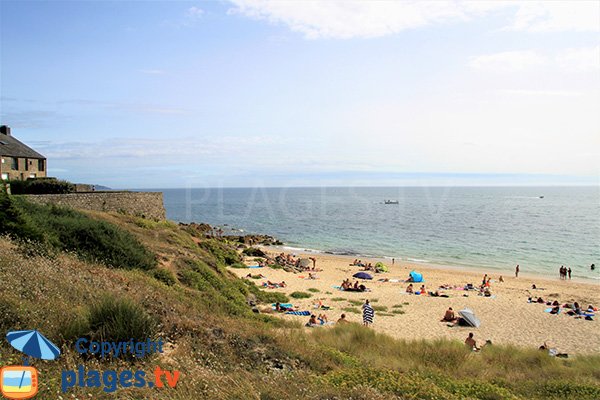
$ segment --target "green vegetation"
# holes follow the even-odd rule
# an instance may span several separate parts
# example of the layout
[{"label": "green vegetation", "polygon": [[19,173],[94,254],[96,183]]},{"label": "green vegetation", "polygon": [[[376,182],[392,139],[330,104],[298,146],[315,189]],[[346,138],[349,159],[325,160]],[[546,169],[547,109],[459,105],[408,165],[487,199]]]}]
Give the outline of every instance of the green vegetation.
[{"label": "green vegetation", "polygon": [[262,250],[254,247],[249,247],[245,249],[242,252],[244,255],[252,257],[265,257],[266,255]]},{"label": "green vegetation", "polygon": [[151,273],[154,277],[154,278],[169,286],[176,284],[177,280],[172,272],[166,269],[162,268],[158,268]]},{"label": "green vegetation", "polygon": [[361,305],[365,303],[364,302],[360,300],[348,300],[349,303],[354,306],[363,306]]},{"label": "green vegetation", "polygon": [[11,192],[13,195],[28,194],[63,194],[75,192],[75,185],[67,181],[62,180],[58,180],[54,178],[35,178],[37,179],[17,180],[13,180],[9,181]]},{"label": "green vegetation", "polygon": [[63,331],[66,340],[75,340],[80,337],[86,337],[93,340],[112,341],[116,342],[127,341],[133,338],[138,341],[143,341],[149,338],[154,338],[156,331],[156,322],[140,305],[129,299],[117,298],[106,296],[94,304],[68,324]]},{"label": "green vegetation", "polygon": [[[149,270],[109,268],[77,253],[63,252],[59,245],[50,256],[38,253],[23,258],[20,240],[0,237],[0,327],[2,331],[36,328],[61,347],[61,357],[55,362],[33,362],[43,378],[38,398],[58,398],[61,370],[81,364],[101,370],[141,369],[150,372],[155,366],[185,371],[176,389],[159,391],[150,389],[119,389],[117,394],[108,394],[99,389],[72,388],[63,398],[184,400],[193,398],[216,399],[338,399],[375,400],[409,399],[470,400],[481,399],[546,400],[597,400],[600,396],[600,356],[579,356],[567,359],[552,358],[542,351],[494,345],[474,354],[458,341],[407,341],[397,340],[354,323],[319,329],[305,329],[300,326],[307,319],[299,317],[295,323],[266,314],[253,313],[248,303],[253,302],[261,308],[270,308],[271,303],[289,301],[285,295],[272,291],[263,291],[251,281],[236,278],[225,266],[240,262],[236,250],[224,241],[192,236],[181,227],[167,223],[144,224],[134,217],[118,214],[78,213],[95,224],[123,232],[154,256],[158,267]],[[160,337],[168,343],[169,353],[147,359],[92,360],[83,358],[75,352],[72,341],[81,336],[109,340]],[[48,246],[55,232],[68,228],[49,228],[36,218],[53,219],[48,225],[71,222],[71,218],[55,217],[47,210],[38,218],[25,206],[0,198],[0,229],[16,238],[32,238],[37,232]],[[0,365],[19,365],[22,356],[5,341],[0,341]],[[401,313],[404,304],[395,304],[389,313],[379,306],[379,315],[385,318]],[[351,315],[350,320],[360,320],[360,308],[353,306],[340,310]],[[106,247],[120,246],[121,236],[115,236]],[[339,296],[330,301],[347,301]]]},{"label": "green vegetation", "polygon": [[304,292],[299,291],[295,291],[290,294],[290,298],[291,297],[295,299],[301,299],[308,298],[312,297],[312,294]]},{"label": "green vegetation", "polygon": [[75,252],[85,260],[104,263],[108,266],[129,269],[140,269],[149,270],[154,268],[157,263],[154,255],[149,251],[134,237],[128,232],[104,221],[95,220],[80,212],[67,208],[45,205],[36,205],[20,199],[15,200],[5,194],[0,194],[0,202],[2,206],[0,228],[0,233],[6,233],[19,239],[38,242],[50,249]]},{"label": "green vegetation", "polygon": [[320,293],[320,290],[316,288],[309,288],[306,290],[312,293]]},{"label": "green vegetation", "polygon": [[388,307],[386,306],[380,306],[374,305],[376,306],[372,306],[373,310],[376,311],[384,312],[388,310]]}]

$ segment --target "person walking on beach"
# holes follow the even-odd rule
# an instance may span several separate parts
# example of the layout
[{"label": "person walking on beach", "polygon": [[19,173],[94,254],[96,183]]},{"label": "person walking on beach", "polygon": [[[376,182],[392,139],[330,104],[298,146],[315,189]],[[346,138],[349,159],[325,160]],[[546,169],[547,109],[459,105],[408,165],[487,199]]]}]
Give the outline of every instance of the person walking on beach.
[{"label": "person walking on beach", "polygon": [[363,325],[368,327],[369,326],[373,323],[374,315],[374,310],[370,304],[368,298],[365,302],[362,307],[363,311]]},{"label": "person walking on beach", "polygon": [[572,271],[570,267],[569,267],[567,271],[568,275],[568,279],[570,280],[571,279],[571,275]]},{"label": "person walking on beach", "polygon": [[520,270],[519,265],[516,265],[515,272],[515,277],[518,278],[519,270]]}]

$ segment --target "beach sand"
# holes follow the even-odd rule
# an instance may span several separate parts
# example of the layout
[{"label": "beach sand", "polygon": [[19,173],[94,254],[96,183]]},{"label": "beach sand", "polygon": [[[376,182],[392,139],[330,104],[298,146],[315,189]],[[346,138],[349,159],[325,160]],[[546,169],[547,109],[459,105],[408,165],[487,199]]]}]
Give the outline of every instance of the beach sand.
[{"label": "beach sand", "polygon": [[[348,303],[370,299],[373,306],[387,307],[387,311],[376,311],[373,329],[400,339],[432,339],[443,338],[464,341],[469,332],[473,332],[479,346],[489,339],[495,344],[510,344],[522,347],[536,348],[545,343],[561,352],[572,354],[600,354],[600,312],[593,322],[568,316],[563,310],[559,315],[545,314],[546,304],[527,303],[528,297],[541,297],[545,300],[558,300],[561,304],[577,301],[584,309],[590,304],[600,308],[600,284],[577,281],[563,281],[558,278],[527,275],[525,266],[516,279],[513,272],[503,273],[504,283],[497,282],[500,274],[495,272],[436,267],[396,261],[395,266],[388,260],[362,258],[363,262],[383,261],[389,268],[389,272],[377,274],[369,272],[373,277],[373,281],[362,281],[371,291],[362,293],[342,291],[333,287],[341,285],[344,279],[349,278],[354,282],[353,274],[362,269],[356,266],[349,266],[355,257],[295,252],[300,258],[315,257],[322,272],[318,272],[316,280],[307,279],[309,273],[293,273],[271,268],[249,269],[229,269],[238,276],[262,273],[267,278],[254,280],[258,286],[267,279],[273,282],[286,281],[287,288],[267,289],[289,294],[295,291],[309,292],[310,287],[319,290],[308,299],[289,299],[300,310],[315,310],[313,304],[318,298],[333,309],[325,312],[330,321],[336,321],[343,312],[351,322],[362,322],[362,314],[346,311],[342,308],[351,308],[358,312],[362,306]],[[422,296],[404,294],[408,283],[403,282],[413,268],[423,274],[427,291],[436,291],[439,285],[448,284],[455,286],[471,283],[477,287],[486,272],[491,276],[493,298],[478,296],[476,291],[446,290],[450,298]],[[450,326],[440,321],[449,306],[456,312],[464,308],[470,308],[482,322],[479,328]],[[303,322],[308,322],[308,317],[278,314],[283,318]],[[399,279],[398,283],[377,281],[384,278]],[[273,256],[279,253],[267,248],[262,248]],[[404,314],[392,314],[392,310],[402,310]],[[247,264],[253,264],[253,258],[248,258]],[[535,282],[538,290],[530,289]],[[415,290],[420,288],[420,284],[414,284]]]}]

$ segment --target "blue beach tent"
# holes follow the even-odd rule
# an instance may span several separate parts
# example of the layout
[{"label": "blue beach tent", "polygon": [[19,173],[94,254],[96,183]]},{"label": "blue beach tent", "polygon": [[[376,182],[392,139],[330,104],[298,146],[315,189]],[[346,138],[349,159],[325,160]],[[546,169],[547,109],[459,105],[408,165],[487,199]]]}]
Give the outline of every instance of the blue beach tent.
[{"label": "blue beach tent", "polygon": [[412,278],[412,282],[419,283],[424,281],[423,278],[422,274],[413,271],[410,272],[410,277]]}]

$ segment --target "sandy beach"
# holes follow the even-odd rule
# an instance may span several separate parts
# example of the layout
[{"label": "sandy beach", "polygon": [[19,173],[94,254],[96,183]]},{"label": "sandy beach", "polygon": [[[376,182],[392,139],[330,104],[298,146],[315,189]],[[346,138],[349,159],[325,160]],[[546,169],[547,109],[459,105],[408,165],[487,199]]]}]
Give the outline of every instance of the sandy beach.
[{"label": "sandy beach", "polygon": [[[560,352],[572,354],[600,353],[600,328],[598,316],[593,322],[567,315],[564,309],[558,316],[544,312],[547,305],[527,302],[528,297],[567,303],[578,302],[584,309],[589,305],[600,306],[600,285],[589,282],[561,280],[557,277],[543,277],[528,275],[526,269],[522,269],[517,279],[512,272],[503,273],[504,283],[498,282],[500,274],[481,271],[420,265],[397,261],[393,266],[389,260],[371,259],[361,259],[372,264],[382,260],[389,268],[389,273],[370,273],[374,279],[370,281],[360,281],[370,288],[370,292],[349,292],[336,289],[344,279],[349,278],[354,282],[352,275],[363,269],[357,266],[350,266],[355,257],[295,252],[300,258],[315,257],[317,268],[323,271],[315,273],[318,279],[308,279],[308,273],[294,273],[272,268],[248,269],[229,269],[238,276],[243,277],[249,274],[263,274],[266,278],[253,280],[258,286],[267,280],[274,282],[286,281],[287,288],[267,289],[289,294],[296,291],[311,293],[313,297],[306,299],[289,299],[300,310],[314,310],[314,303],[318,300],[333,309],[325,312],[331,321],[336,321],[343,312],[351,322],[362,322],[359,303],[368,298],[376,309],[373,329],[400,339],[430,339],[443,338],[464,341],[469,332],[473,332],[479,346],[489,339],[496,344],[509,344],[524,347],[538,347],[545,342]],[[445,290],[449,298],[405,294],[408,283],[404,282],[411,270],[416,270],[423,274],[427,291],[436,291],[440,285],[462,286],[468,283],[478,286],[486,272],[492,279],[491,290],[494,296],[490,298],[479,296],[477,291]],[[440,321],[449,306],[456,311],[466,308],[472,309],[482,322],[479,328],[450,326]],[[304,322],[308,322],[308,317],[279,314],[284,318]],[[248,257],[247,265],[256,264],[253,257]],[[263,248],[272,256],[276,255],[272,248]],[[398,282],[383,282],[378,280],[387,278]],[[415,291],[421,286],[414,283]],[[534,283],[538,289],[531,289]]]}]

